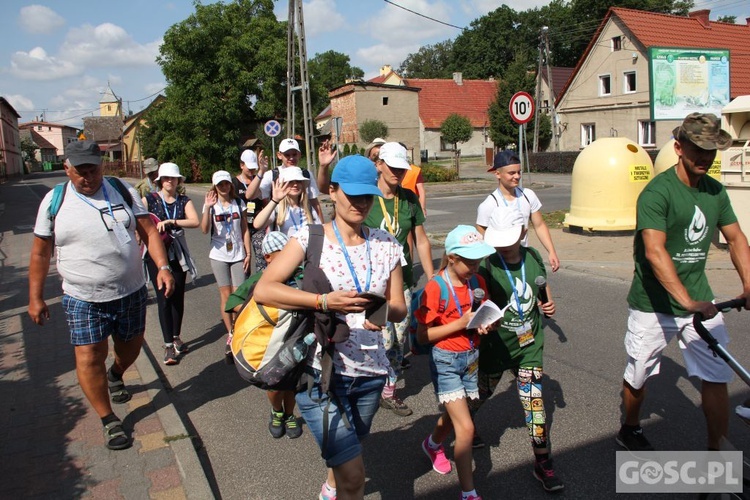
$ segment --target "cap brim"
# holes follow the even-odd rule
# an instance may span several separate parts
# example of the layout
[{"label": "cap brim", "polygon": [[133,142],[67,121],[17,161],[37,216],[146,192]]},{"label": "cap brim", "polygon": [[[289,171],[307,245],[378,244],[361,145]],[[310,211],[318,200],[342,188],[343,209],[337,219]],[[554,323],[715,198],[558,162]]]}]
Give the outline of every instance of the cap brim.
[{"label": "cap brim", "polygon": [[346,195],[353,196],[370,195],[383,197],[383,193],[376,186],[369,184],[351,183],[339,183],[340,188]]},{"label": "cap brim", "polygon": [[406,170],[411,170],[411,166],[410,166],[409,162],[401,159],[392,159],[388,161],[384,160],[387,165],[391,168]]},{"label": "cap brim", "polygon": [[489,245],[485,242],[472,243],[470,246],[461,246],[449,253],[452,253],[466,259],[475,260],[484,258],[495,253],[495,248]]},{"label": "cap brim", "polygon": [[74,158],[68,158],[67,160],[71,166],[76,167],[84,165],[100,165],[102,160],[101,156],[97,155],[78,155]]},{"label": "cap brim", "polygon": [[510,228],[499,230],[488,227],[485,232],[484,239],[485,243],[486,243],[494,248],[502,248],[511,246],[519,241],[523,228],[523,226],[516,226]]}]

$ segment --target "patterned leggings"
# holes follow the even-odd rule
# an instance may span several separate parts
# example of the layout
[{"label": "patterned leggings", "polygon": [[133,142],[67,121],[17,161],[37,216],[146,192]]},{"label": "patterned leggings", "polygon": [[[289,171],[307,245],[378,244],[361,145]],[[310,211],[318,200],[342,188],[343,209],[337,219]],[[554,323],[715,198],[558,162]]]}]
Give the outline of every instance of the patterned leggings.
[{"label": "patterned leggings", "polygon": [[[518,393],[525,415],[525,420],[532,443],[533,448],[546,448],[548,439],[546,424],[546,415],[542,395],[542,386],[541,382],[543,374],[543,367],[520,367],[513,370],[516,380]],[[492,395],[501,378],[502,374],[489,374],[479,371],[478,378],[479,399],[468,401],[473,416],[485,401]]]},{"label": "patterned leggings", "polygon": [[412,291],[409,289],[404,291],[404,293],[407,309],[406,317],[401,322],[397,323],[388,322],[382,330],[383,339],[387,357],[390,363],[387,384],[394,385],[397,379],[403,372],[402,363],[404,356],[406,337],[406,331],[409,325]]}]

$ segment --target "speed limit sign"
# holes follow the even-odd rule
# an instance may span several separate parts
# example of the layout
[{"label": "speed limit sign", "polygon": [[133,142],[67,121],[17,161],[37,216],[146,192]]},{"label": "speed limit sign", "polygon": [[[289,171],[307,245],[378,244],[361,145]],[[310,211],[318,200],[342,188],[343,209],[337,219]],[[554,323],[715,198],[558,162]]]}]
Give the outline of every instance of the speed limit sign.
[{"label": "speed limit sign", "polygon": [[532,120],[535,110],[534,102],[531,95],[526,92],[521,91],[514,94],[510,100],[509,106],[510,116],[518,125],[527,123]]}]

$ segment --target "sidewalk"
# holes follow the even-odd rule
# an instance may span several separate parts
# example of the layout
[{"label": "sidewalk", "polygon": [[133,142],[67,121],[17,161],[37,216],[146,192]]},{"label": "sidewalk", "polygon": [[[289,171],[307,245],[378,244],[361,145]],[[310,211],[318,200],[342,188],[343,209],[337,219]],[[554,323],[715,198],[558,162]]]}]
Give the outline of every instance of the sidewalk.
[{"label": "sidewalk", "polygon": [[113,405],[116,413],[131,433],[133,445],[129,450],[111,451],[105,447],[101,422],[86,400],[78,384],[74,368],[74,355],[60,302],[61,288],[58,276],[53,271],[48,278],[45,295],[51,314],[50,320],[43,328],[33,324],[26,313],[28,298],[28,258],[36,209],[45,188],[30,175],[26,181],[12,180],[0,185],[0,305],[0,399],[3,403],[0,413],[0,462],[4,465],[0,480],[0,498],[49,498],[156,499],[213,498],[212,493],[193,443],[153,367],[153,358],[146,347],[135,364],[125,374],[124,378],[133,398],[125,405]]}]

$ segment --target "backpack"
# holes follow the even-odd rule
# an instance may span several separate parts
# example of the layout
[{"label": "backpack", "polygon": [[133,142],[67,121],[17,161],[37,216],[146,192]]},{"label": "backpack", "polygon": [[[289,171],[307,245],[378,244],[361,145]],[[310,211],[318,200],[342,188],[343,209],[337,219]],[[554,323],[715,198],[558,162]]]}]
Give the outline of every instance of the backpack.
[{"label": "backpack", "polygon": [[[67,190],[67,186],[70,181],[65,181],[54,186],[53,192],[48,211],[50,220],[54,221],[54,220],[58,214],[64,200]],[[115,177],[105,176],[104,178],[109,182],[111,186],[115,188],[123,199],[132,210],[133,204],[133,199],[131,193],[125,185],[120,179]]]},{"label": "backpack", "polygon": [[[424,287],[415,291],[412,296],[408,329],[410,344],[410,350],[413,355],[418,355],[429,354],[433,344],[423,344],[418,341],[417,332],[419,324],[415,314],[421,305],[421,299],[424,293]],[[450,295],[447,284],[442,276],[439,274],[431,279],[438,283],[440,290],[440,296],[438,312],[443,313],[446,309],[450,299]],[[475,274],[469,278],[469,286],[473,289],[480,286]]]},{"label": "backpack", "polygon": [[[296,390],[306,366],[305,359],[300,360],[293,366],[288,366],[283,358],[293,346],[304,339],[313,329],[314,316],[311,310],[285,310],[259,304],[254,299],[251,292],[248,299],[235,320],[231,349],[239,375],[250,384],[265,390]],[[324,238],[321,225],[316,227],[321,231],[314,230],[312,225],[304,266],[318,266]],[[314,350],[314,345],[309,344],[308,353]]]}]

